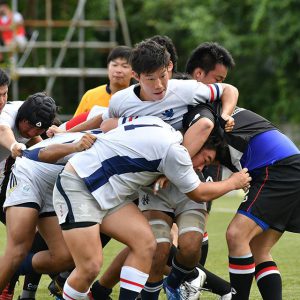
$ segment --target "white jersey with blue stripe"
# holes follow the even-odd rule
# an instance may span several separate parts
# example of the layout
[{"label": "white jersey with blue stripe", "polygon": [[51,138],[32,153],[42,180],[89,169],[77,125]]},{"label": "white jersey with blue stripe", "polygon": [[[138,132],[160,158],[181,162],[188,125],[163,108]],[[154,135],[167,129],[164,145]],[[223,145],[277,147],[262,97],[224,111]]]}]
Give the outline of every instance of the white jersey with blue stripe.
[{"label": "white jersey with blue stripe", "polygon": [[103,114],[101,118],[106,119],[112,117],[126,117],[149,116],[157,116],[177,129],[181,129],[183,115],[187,112],[189,104],[190,105],[194,106],[200,103],[211,103],[217,100],[219,100],[223,92],[221,84],[211,84],[207,85],[196,81],[197,80],[184,80],[170,79],[168,83],[166,94],[162,100],[150,101],[142,101],[136,94],[134,90],[137,87],[133,85],[114,94],[110,101],[108,112]]},{"label": "white jersey with blue stripe", "polygon": [[[57,162],[52,164],[39,161],[38,154],[40,150],[50,145],[56,144],[73,143],[77,142],[85,134],[82,132],[76,132],[74,133],[68,133],[56,134],[53,138],[49,138],[42,141],[34,145],[28,149],[23,151],[23,156],[17,158],[12,170],[16,178],[21,178],[26,181],[28,180],[36,185],[41,188],[45,184],[54,186],[58,173],[61,171],[68,160],[73,154],[71,154],[61,159]],[[99,131],[95,131],[94,133],[99,133]]]},{"label": "white jersey with blue stripe", "polygon": [[199,179],[193,169],[190,157],[186,149],[179,144],[182,142],[182,134],[158,118],[149,116],[136,119],[129,123],[122,125],[111,131],[105,134],[98,136],[96,141],[92,147],[85,151],[74,155],[69,161],[77,173],[84,181],[88,189],[100,205],[102,209],[109,209],[121,203],[125,200],[134,199],[137,191],[140,187],[152,184],[159,175],[164,174],[168,177],[170,181],[178,187],[181,192],[186,193],[195,189],[199,184]]}]

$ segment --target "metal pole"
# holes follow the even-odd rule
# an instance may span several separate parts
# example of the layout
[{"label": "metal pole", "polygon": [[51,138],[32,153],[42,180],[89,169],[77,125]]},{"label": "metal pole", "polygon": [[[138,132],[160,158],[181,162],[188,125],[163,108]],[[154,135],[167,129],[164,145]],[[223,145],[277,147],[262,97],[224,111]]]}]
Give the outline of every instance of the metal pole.
[{"label": "metal pole", "polygon": [[[79,68],[82,69],[85,67],[85,50],[83,47],[78,49],[78,56],[79,62],[78,60]],[[79,97],[78,102],[80,98],[83,94],[85,89],[84,79],[83,77],[79,77],[78,84],[78,89]],[[84,27],[80,27],[79,30],[78,42],[83,43],[85,40],[85,29]],[[80,18],[81,21],[84,20],[85,16],[85,12],[83,11]]]},{"label": "metal pole", "polygon": [[[16,70],[16,66],[18,58],[17,50],[17,46],[14,44],[12,50],[12,55],[10,58],[10,71],[14,78],[12,78],[12,90],[13,100],[18,100],[19,98],[19,91],[18,80],[17,76],[14,75]],[[16,12],[17,10],[17,0],[13,0],[12,3],[12,13]],[[15,44],[15,30],[14,32],[14,42]]]},{"label": "metal pole", "polygon": [[117,10],[118,8],[119,17],[123,34],[124,40],[126,45],[130,47],[132,47],[132,45],[131,41],[128,27],[127,23],[126,16],[122,0],[116,0]]},{"label": "metal pole", "polygon": [[[111,20],[112,24],[116,24],[116,14],[115,10],[116,8],[115,4],[115,0],[110,0],[109,5],[109,12],[110,22]],[[109,32],[110,38],[110,42],[116,42],[116,32],[114,28],[111,28]]]},{"label": "metal pole", "polygon": [[[68,43],[70,42],[76,28],[75,23],[79,20],[81,15],[83,11],[83,9],[86,3],[86,0],[79,0],[75,13],[72,19],[72,21],[67,33],[64,41],[64,45],[60,51],[54,65],[54,68],[59,68],[61,65],[65,55],[68,47]],[[56,77],[51,77],[50,79],[49,77],[46,87],[46,91],[48,95],[51,95],[52,88],[54,84]]]}]

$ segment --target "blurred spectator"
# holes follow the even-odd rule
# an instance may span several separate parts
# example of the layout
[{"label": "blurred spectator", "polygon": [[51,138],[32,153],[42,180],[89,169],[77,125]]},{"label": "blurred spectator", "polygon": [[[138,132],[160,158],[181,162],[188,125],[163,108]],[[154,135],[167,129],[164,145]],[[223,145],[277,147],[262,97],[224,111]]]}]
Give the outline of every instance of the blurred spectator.
[{"label": "blurred spectator", "polygon": [[27,41],[23,17],[19,12],[12,12],[8,4],[8,1],[4,0],[0,0],[0,30],[2,42],[5,46],[10,46],[14,41],[18,49],[22,50],[25,48]]}]

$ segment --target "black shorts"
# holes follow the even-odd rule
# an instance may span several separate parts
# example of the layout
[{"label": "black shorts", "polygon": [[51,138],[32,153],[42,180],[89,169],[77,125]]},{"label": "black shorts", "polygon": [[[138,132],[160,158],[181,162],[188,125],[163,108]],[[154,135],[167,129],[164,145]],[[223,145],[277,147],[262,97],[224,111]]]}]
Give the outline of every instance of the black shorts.
[{"label": "black shorts", "polygon": [[238,212],[249,217],[265,230],[271,228],[281,232],[288,231],[298,233],[300,233],[300,155],[294,155],[277,162],[273,165],[267,166],[255,171],[249,192],[245,196],[244,200],[240,206]]}]

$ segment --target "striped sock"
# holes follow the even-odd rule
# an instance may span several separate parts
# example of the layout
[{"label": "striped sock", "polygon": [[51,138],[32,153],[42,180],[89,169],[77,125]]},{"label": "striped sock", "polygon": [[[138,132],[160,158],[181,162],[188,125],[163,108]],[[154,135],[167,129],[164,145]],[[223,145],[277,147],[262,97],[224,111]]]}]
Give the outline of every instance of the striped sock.
[{"label": "striped sock", "polygon": [[145,284],[149,276],[149,275],[138,270],[132,267],[127,266],[123,266],[121,270],[120,281],[120,291],[119,300],[134,300],[139,294],[144,287]]},{"label": "striped sock", "polygon": [[273,261],[266,261],[256,266],[255,273],[256,282],[263,299],[268,300],[281,300],[282,298],[282,283],[280,273],[275,262]]},{"label": "striped sock", "polygon": [[160,290],[162,289],[163,281],[162,279],[161,281],[155,282],[152,283],[148,282],[145,284],[144,288],[141,293],[142,297],[143,300],[157,300],[159,296]]},{"label": "striped sock", "polygon": [[68,283],[68,281],[66,281],[64,286],[63,293],[63,299],[68,300],[86,300],[89,291],[82,293],[83,292],[79,292],[72,288]]},{"label": "striped sock", "polygon": [[232,299],[238,299],[240,300],[249,299],[249,296],[254,274],[255,268],[254,260],[251,253],[246,255],[238,257],[229,257],[229,268],[230,280],[232,288]]}]

